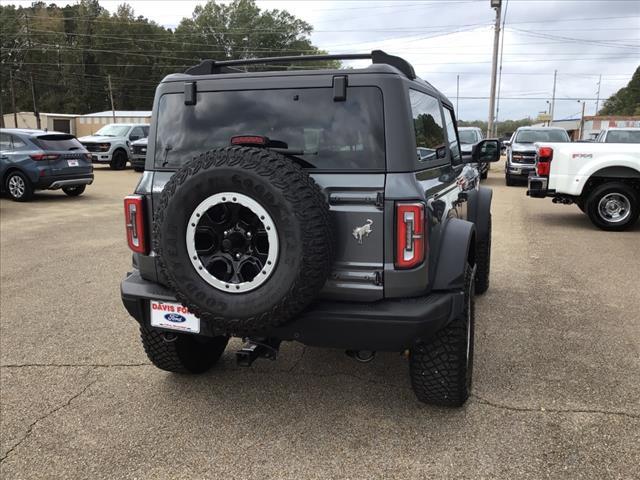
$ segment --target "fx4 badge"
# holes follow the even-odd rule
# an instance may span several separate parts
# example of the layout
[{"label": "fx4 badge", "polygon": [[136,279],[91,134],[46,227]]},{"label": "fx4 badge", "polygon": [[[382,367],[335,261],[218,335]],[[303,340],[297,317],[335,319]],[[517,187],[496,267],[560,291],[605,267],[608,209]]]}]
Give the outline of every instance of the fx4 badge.
[{"label": "fx4 badge", "polygon": [[372,219],[367,219],[365,225],[355,228],[352,233],[353,237],[357,240],[358,244],[363,244],[363,238],[369,236],[372,231],[371,227],[373,223]]}]

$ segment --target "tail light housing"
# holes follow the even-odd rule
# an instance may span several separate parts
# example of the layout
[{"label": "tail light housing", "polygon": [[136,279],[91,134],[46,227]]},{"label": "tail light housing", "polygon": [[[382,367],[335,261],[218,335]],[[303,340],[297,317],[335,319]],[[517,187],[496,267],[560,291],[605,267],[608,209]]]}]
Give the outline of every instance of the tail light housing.
[{"label": "tail light housing", "polygon": [[398,269],[409,269],[414,268],[422,263],[425,258],[427,247],[427,241],[425,227],[425,207],[423,203],[418,202],[414,203],[396,203],[396,244],[395,267]]},{"label": "tail light housing", "polygon": [[137,253],[146,254],[147,250],[145,230],[144,205],[144,198],[139,195],[131,195],[124,198],[125,217],[127,241],[130,249]]},{"label": "tail light housing", "polygon": [[56,154],[51,154],[39,153],[37,154],[32,154],[31,153],[30,158],[36,161],[53,160],[60,158],[60,155]]},{"label": "tail light housing", "polygon": [[537,176],[549,176],[550,172],[550,167],[553,156],[553,148],[549,147],[542,146],[537,149],[536,170]]}]

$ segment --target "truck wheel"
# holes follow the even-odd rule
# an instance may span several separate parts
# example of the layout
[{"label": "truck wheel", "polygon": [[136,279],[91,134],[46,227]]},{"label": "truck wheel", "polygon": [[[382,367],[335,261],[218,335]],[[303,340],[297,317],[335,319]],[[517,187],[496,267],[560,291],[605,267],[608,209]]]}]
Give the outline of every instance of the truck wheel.
[{"label": "truck wheel", "polygon": [[121,150],[116,150],[113,154],[112,159],[110,163],[110,168],[116,170],[122,170],[126,168],[127,160],[127,155],[125,151]]},{"label": "truck wheel", "polygon": [[304,309],[319,293],[329,275],[333,260],[333,238],[328,204],[322,191],[310,176],[296,164],[282,155],[268,150],[243,147],[225,147],[205,153],[184,165],[164,187],[154,221],[154,249],[158,256],[159,267],[180,302],[192,312],[221,332],[238,335],[258,334],[285,322]]},{"label": "truck wheel", "polygon": [[491,213],[490,215],[489,213],[487,237],[477,242],[476,249],[476,265],[475,288],[475,294],[483,294],[488,290],[490,281],[490,269],[491,247],[492,221]]},{"label": "truck wheel", "polygon": [[418,345],[410,353],[409,367],[412,387],[418,399],[422,402],[441,406],[458,407],[463,405],[470,393],[472,378],[474,342],[474,280],[471,266],[467,264],[465,276],[465,288],[464,292],[465,306],[462,312],[446,326],[436,333],[430,342]]},{"label": "truck wheel", "polygon": [[145,352],[152,363],[160,369],[177,373],[203,373],[210,369],[219,359],[223,353],[228,342],[228,337],[224,336],[212,337],[204,337],[187,334],[175,333],[165,333],[146,326],[141,326],[141,339]]},{"label": "truck wheel", "polygon": [[86,185],[76,185],[72,186],[62,187],[63,192],[67,195],[73,197],[81,195],[85,190],[86,189]]},{"label": "truck wheel", "polygon": [[5,189],[12,200],[20,202],[25,202],[32,199],[34,192],[34,188],[30,180],[20,171],[14,171],[8,175],[5,181]]},{"label": "truck wheel", "polygon": [[505,176],[506,185],[509,186],[513,186],[515,183],[510,174],[506,173]]},{"label": "truck wheel", "polygon": [[609,231],[621,231],[629,228],[633,226],[638,218],[640,211],[640,206],[637,192],[630,186],[621,182],[609,182],[596,187],[590,194],[586,203],[586,212],[593,224],[601,229]]}]

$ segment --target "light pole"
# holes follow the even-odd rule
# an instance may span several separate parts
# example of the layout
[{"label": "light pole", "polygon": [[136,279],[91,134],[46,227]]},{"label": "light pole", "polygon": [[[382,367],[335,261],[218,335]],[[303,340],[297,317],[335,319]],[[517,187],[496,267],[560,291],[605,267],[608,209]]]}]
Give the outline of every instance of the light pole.
[{"label": "light pole", "polygon": [[490,6],[496,10],[496,15],[494,31],[494,44],[493,49],[492,70],[491,83],[490,96],[489,115],[486,137],[491,137],[493,131],[494,125],[495,106],[496,86],[498,56],[500,32],[501,6],[501,0],[490,0]]},{"label": "light pole", "polygon": [[578,100],[578,103],[582,103],[581,116],[579,128],[579,135],[578,140],[582,140],[584,124],[585,104],[587,102]]}]

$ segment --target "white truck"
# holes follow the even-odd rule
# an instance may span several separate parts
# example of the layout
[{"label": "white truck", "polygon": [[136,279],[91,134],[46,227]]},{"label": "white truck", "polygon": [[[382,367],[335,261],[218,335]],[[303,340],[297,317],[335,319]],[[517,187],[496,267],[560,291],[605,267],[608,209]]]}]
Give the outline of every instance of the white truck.
[{"label": "white truck", "polygon": [[142,138],[147,138],[149,131],[149,124],[112,123],[107,125],[94,134],[89,136],[82,137],[78,139],[91,154],[93,163],[108,163],[112,169],[119,170],[126,168],[127,162],[132,160],[131,143]]},{"label": "white truck", "polygon": [[536,143],[536,171],[529,176],[527,195],[536,198],[552,197],[554,203],[570,204],[575,203],[583,212],[587,214],[594,225],[604,230],[618,231],[631,228],[637,220],[640,212],[640,144],[626,143],[548,143]]}]

